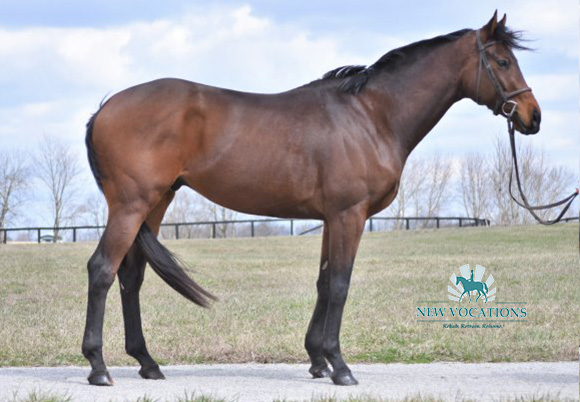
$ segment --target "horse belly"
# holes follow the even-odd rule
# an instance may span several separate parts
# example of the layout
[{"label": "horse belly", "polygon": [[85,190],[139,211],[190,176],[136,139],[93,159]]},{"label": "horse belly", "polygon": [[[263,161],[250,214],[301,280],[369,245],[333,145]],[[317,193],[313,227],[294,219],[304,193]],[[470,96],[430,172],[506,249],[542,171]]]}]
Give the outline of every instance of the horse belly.
[{"label": "horse belly", "polygon": [[189,186],[213,202],[228,208],[245,213],[278,217],[317,218],[322,217],[317,186],[317,169],[303,157],[286,153],[286,149],[276,147],[272,144],[255,144],[244,146],[238,145],[238,149],[216,160],[209,158],[190,165],[185,180]]}]

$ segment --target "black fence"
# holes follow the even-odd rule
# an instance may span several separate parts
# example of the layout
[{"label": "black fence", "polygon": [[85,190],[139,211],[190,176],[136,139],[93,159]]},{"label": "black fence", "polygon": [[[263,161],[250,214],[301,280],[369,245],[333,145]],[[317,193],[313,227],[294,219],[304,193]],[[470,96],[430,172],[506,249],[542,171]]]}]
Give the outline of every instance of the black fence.
[{"label": "black fence", "polygon": [[[294,219],[246,219],[242,220],[210,221],[174,223],[163,223],[161,227],[160,236],[165,239],[200,238],[210,238],[272,236],[299,236],[320,233],[323,225],[318,221]],[[70,226],[60,227],[56,230],[52,227],[34,227],[6,228],[0,229],[0,238],[2,243],[13,242],[51,242],[64,241],[71,242],[97,240],[100,236],[105,226]],[[487,219],[464,217],[372,217],[367,220],[365,230],[371,232],[395,230],[410,230],[420,228],[465,227],[474,226],[489,226],[491,222]],[[578,221],[578,217],[564,218],[561,222]],[[10,233],[21,234],[13,238],[9,238]]]},{"label": "black fence", "polygon": [[[246,219],[243,220],[209,221],[199,222],[165,223],[161,225],[161,237],[168,239],[193,238],[211,238],[298,235],[316,234],[321,232],[322,226],[318,221],[294,219]],[[85,225],[83,226],[66,226],[57,228],[49,227],[32,227],[6,228],[0,229],[0,238],[4,244],[9,241],[44,242],[97,240],[105,226],[97,226]],[[401,229],[408,230],[419,228],[463,227],[470,226],[489,226],[489,220],[480,218],[460,217],[372,217],[367,220],[366,230],[371,232]],[[9,233],[21,233],[15,239],[9,239]]]}]

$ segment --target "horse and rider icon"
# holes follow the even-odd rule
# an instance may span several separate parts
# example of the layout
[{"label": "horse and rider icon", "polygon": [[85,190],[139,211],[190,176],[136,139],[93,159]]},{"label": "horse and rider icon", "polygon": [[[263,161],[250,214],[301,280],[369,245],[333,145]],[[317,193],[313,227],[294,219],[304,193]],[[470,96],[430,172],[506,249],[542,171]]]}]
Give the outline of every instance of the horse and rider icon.
[{"label": "horse and rider icon", "polygon": [[[494,277],[490,274],[486,281],[482,281],[485,268],[479,265],[476,265],[475,273],[468,265],[463,265],[460,269],[462,276],[456,276],[454,273],[450,279],[455,287],[448,286],[449,298],[451,300],[461,302],[463,296],[467,294],[470,304],[472,300],[472,292],[473,296],[477,291],[476,303],[480,298],[485,299],[485,303],[495,299],[496,287],[490,290],[490,288],[494,282]],[[470,271],[469,279],[468,276],[468,272]]]},{"label": "horse and rider icon", "polygon": [[475,301],[476,303],[482,295],[485,296],[485,303],[487,303],[487,298],[488,288],[486,284],[482,282],[477,282],[473,280],[473,270],[471,270],[471,278],[467,279],[463,277],[456,277],[456,285],[459,285],[460,282],[464,289],[464,290],[459,299],[459,303],[466,292],[469,296],[469,301],[471,304],[471,291],[477,291],[478,295]]}]

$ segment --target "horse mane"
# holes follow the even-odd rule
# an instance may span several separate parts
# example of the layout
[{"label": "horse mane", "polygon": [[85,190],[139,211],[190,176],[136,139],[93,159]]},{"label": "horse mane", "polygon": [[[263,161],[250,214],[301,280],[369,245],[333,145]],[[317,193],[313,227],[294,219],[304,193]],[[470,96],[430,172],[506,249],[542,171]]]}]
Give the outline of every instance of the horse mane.
[{"label": "horse mane", "polygon": [[493,40],[497,41],[511,49],[520,50],[532,50],[531,48],[524,45],[527,40],[523,38],[523,31],[515,31],[511,30],[507,27],[503,26],[497,28],[494,34]]},{"label": "horse mane", "polygon": [[[391,50],[380,58],[373,64],[369,66],[359,65],[349,65],[336,68],[326,73],[319,79],[307,84],[307,86],[324,81],[337,80],[340,82],[338,89],[342,92],[349,93],[355,95],[361,92],[367,83],[370,77],[378,72],[393,72],[400,68],[405,66],[410,60],[414,60],[417,53],[447,43],[452,42],[462,37],[473,30],[469,29],[463,29],[448,34],[439,36],[429,39],[418,41],[402,47]],[[513,31],[506,27],[497,28],[492,39],[501,43],[511,49],[524,50],[530,50],[523,44],[522,31]]]}]

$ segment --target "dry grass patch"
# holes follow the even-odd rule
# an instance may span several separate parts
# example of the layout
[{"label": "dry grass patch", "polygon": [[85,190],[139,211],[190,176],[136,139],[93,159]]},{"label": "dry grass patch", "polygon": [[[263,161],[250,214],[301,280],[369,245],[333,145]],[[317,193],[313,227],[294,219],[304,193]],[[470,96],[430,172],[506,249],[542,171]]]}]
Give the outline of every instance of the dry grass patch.
[{"label": "dry grass patch", "polygon": [[[567,224],[547,228],[539,226],[426,230],[365,234],[356,263],[342,329],[342,348],[350,362],[426,362],[438,360],[480,362],[503,361],[544,361],[577,359],[579,327],[578,224]],[[315,299],[315,286],[320,246],[320,236],[241,239],[166,241],[167,245],[194,269],[193,278],[221,299],[207,311],[188,302],[166,285],[148,268],[142,294],[142,310],[145,334],[151,352],[161,364],[259,362],[304,362],[308,358],[303,348],[303,340]],[[86,263],[96,244],[10,245],[0,247],[0,366],[21,366],[86,365],[80,350],[85,317],[87,276]],[[507,323],[505,328],[492,330],[444,330],[441,324],[415,322],[415,309],[417,300],[445,300],[450,275],[466,263],[484,265],[494,276],[498,286],[498,300],[525,300],[529,313],[527,323]],[[135,364],[124,352],[124,334],[118,288],[116,283],[109,294],[105,327],[105,356],[110,365]]]}]

